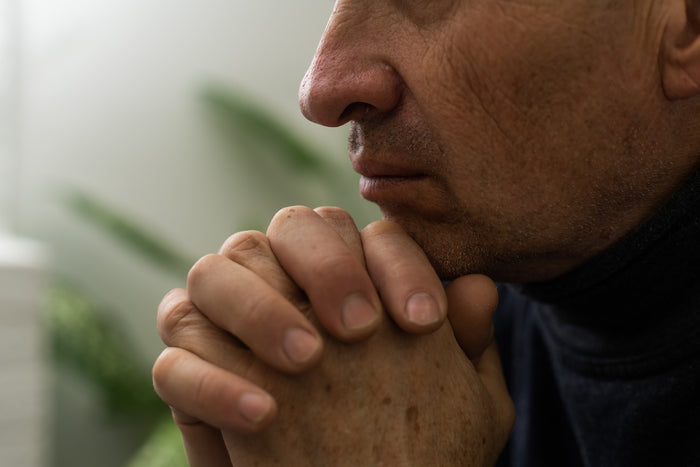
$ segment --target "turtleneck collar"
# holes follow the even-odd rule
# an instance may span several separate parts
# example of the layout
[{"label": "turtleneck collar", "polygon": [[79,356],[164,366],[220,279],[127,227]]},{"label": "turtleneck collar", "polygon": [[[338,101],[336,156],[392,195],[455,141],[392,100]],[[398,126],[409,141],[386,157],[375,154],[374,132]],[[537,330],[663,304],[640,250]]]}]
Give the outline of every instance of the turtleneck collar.
[{"label": "turtleneck collar", "polygon": [[577,341],[629,340],[628,345],[648,343],[648,339],[663,338],[700,328],[700,169],[698,169],[663,207],[654,216],[607,251],[575,270],[549,282],[525,284],[516,287],[524,294],[546,306],[549,317],[557,327],[573,330]]}]

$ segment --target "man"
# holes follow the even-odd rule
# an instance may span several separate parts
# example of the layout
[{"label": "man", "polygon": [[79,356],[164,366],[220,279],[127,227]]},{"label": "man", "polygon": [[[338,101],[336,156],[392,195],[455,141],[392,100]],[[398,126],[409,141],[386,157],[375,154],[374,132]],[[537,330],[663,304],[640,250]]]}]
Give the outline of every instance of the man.
[{"label": "man", "polygon": [[[203,258],[191,271],[187,290],[172,291],[159,307],[159,330],[168,348],[154,365],[154,383],[182,430],[192,465],[271,464],[309,465],[489,465],[497,460],[503,465],[700,465],[695,442],[700,436],[700,406],[695,399],[700,383],[700,162],[700,0],[569,1],[529,0],[396,1],[339,0],[300,90],[301,109],[309,119],[329,127],[351,122],[349,153],[364,197],[379,204],[385,220],[357,232],[342,211],[287,208],[274,217],[267,234],[239,233],[230,238],[218,254]],[[513,418],[491,334],[490,313],[495,305],[492,282],[474,272],[517,285],[501,286],[494,331],[517,416],[508,447],[503,447]],[[438,278],[452,281],[443,292]],[[398,327],[382,316],[382,306]]]}]

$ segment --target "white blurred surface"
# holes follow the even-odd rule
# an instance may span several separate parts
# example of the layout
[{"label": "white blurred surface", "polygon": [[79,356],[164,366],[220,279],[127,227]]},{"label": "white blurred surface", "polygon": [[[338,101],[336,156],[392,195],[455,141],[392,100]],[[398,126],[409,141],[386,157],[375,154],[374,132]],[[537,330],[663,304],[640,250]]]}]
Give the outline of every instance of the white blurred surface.
[{"label": "white blurred surface", "polygon": [[161,348],[153,324],[153,311],[161,295],[171,287],[183,284],[150,269],[148,265],[115,247],[113,242],[69,212],[56,195],[66,188],[78,188],[121,210],[164,237],[169,243],[194,258],[215,250],[234,229],[241,215],[256,209],[269,219],[280,205],[273,204],[274,197],[265,197],[275,187],[251,186],[251,178],[239,172],[219,128],[211,125],[211,117],[198,96],[204,86],[213,81],[237,89],[266,105],[323,148],[330,147],[329,158],[345,160],[344,131],[323,130],[305,122],[297,110],[296,93],[299,82],[311,57],[333,4],[314,0],[294,1],[190,0],[130,0],[89,2],[84,0],[23,0],[24,35],[21,127],[22,165],[19,217],[21,231],[48,242],[55,250],[57,271],[88,287],[90,292],[103,298],[108,306],[123,311],[138,342],[152,356]]},{"label": "white blurred surface", "polygon": [[19,0],[0,0],[0,232],[7,231],[13,226],[15,211],[15,197],[18,186],[17,182],[19,158],[18,153],[19,87],[19,53],[20,49]]},{"label": "white blurred surface", "polygon": [[47,381],[43,350],[44,346],[42,323],[46,285],[47,253],[41,246],[28,240],[2,235],[0,239],[0,399],[2,406],[0,413],[0,457],[2,465],[22,467],[37,467],[45,465],[47,449],[47,421],[49,410],[46,386]]},{"label": "white blurred surface", "polygon": [[[20,6],[16,31],[21,38],[17,77],[10,99],[15,110],[6,120],[15,133],[10,139],[21,154],[0,158],[0,183],[9,180],[0,190],[13,192],[0,198],[0,231],[3,205],[17,231],[47,244],[51,253],[53,273],[70,282],[124,320],[135,348],[148,366],[163,347],[155,331],[155,309],[161,297],[170,288],[184,285],[184,278],[173,278],[122,247],[69,210],[59,196],[64,190],[77,188],[140,222],[187,256],[195,258],[218,249],[220,243],[253,211],[268,220],[280,206],[299,203],[328,204],[325,199],[287,199],[281,205],[273,193],[275,186],[254,181],[235,164],[230,145],[198,96],[207,83],[223,84],[265,105],[350,172],[345,149],[345,129],[323,129],[304,121],[297,108],[296,91],[333,6],[333,1],[227,0],[13,0]],[[99,411],[99,398],[72,375],[59,374],[55,396],[60,403],[50,462],[55,466],[120,466],[136,441],[127,437],[136,430],[105,418]],[[7,326],[8,345],[15,345],[23,331]]]}]

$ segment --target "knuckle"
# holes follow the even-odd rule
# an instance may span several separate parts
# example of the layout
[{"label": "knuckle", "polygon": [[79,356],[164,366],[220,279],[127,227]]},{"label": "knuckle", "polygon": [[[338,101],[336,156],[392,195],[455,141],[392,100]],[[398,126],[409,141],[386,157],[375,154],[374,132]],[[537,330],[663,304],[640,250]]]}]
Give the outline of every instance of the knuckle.
[{"label": "knuckle", "polygon": [[313,209],[317,214],[326,219],[330,219],[338,221],[347,222],[354,222],[350,214],[341,208],[332,206],[323,206]]},{"label": "knuckle", "polygon": [[222,256],[215,254],[208,254],[201,258],[193,265],[188,274],[187,279],[187,285],[188,289],[195,288],[200,284],[221,261]]},{"label": "knuckle", "polygon": [[152,369],[152,378],[154,390],[164,402],[168,403],[167,391],[169,379],[173,366],[176,364],[177,358],[176,352],[171,348],[165,348],[154,362]]},{"label": "knuckle", "polygon": [[165,298],[158,310],[157,317],[157,330],[161,338],[166,345],[170,345],[174,343],[179,332],[188,326],[187,322],[199,315],[199,313],[197,309],[188,299],[184,298],[176,301],[171,300],[166,303]]},{"label": "knuckle", "polygon": [[272,328],[272,323],[278,323],[283,309],[277,294],[260,294],[249,300],[246,313],[242,313],[240,317],[243,326],[249,329],[265,329]]},{"label": "knuckle", "polygon": [[378,221],[370,222],[363,230],[370,234],[379,235],[385,233],[392,233],[398,230],[403,231],[400,225],[393,221],[388,221],[383,219]]},{"label": "knuckle", "polygon": [[270,223],[270,228],[271,228],[280,223],[282,223],[288,220],[302,216],[307,216],[311,214],[314,214],[312,209],[306,206],[298,205],[281,208],[275,215],[274,215]]},{"label": "knuckle", "polygon": [[289,206],[281,208],[273,217],[282,217],[291,215],[295,215],[300,212],[303,213],[308,213],[312,211],[312,209],[306,206],[302,205],[292,205],[294,206]]},{"label": "knuckle", "polygon": [[371,223],[366,226],[362,231],[363,237],[371,238],[380,237],[384,235],[390,234],[394,234],[398,232],[402,232],[403,230],[398,224],[392,221],[383,220],[379,220]]},{"label": "knuckle", "polygon": [[242,255],[247,256],[251,254],[262,254],[266,253],[270,250],[267,236],[259,231],[250,230],[236,233],[230,236],[224,243],[221,248],[220,253],[231,260],[235,260]]},{"label": "knuckle", "polygon": [[310,266],[311,277],[317,277],[326,278],[331,281],[335,279],[346,277],[354,271],[357,264],[357,260],[350,251],[346,251],[322,256],[312,263]]}]

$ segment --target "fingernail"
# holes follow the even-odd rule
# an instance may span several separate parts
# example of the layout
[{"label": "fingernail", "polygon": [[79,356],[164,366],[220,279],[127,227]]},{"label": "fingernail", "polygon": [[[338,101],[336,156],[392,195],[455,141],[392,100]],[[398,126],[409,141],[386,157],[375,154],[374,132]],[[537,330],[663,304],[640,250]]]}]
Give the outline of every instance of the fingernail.
[{"label": "fingernail", "polygon": [[241,395],[238,402],[238,409],[241,415],[252,424],[259,424],[268,414],[272,407],[272,402],[269,396],[257,393],[249,392]]},{"label": "fingernail", "polygon": [[341,314],[342,322],[346,329],[352,331],[359,331],[370,326],[376,321],[379,316],[377,312],[368,300],[359,294],[355,294],[348,297],[344,302]]},{"label": "fingernail", "polygon": [[286,354],[294,363],[301,364],[305,363],[311,359],[320,348],[320,342],[316,337],[304,329],[298,328],[292,328],[287,331],[284,337],[283,344],[283,349]]},{"label": "fingernail", "polygon": [[412,295],[406,303],[406,314],[408,318],[412,323],[424,326],[436,323],[442,319],[442,315],[437,302],[428,293],[420,292]]}]

